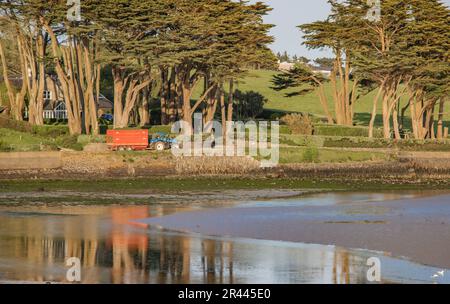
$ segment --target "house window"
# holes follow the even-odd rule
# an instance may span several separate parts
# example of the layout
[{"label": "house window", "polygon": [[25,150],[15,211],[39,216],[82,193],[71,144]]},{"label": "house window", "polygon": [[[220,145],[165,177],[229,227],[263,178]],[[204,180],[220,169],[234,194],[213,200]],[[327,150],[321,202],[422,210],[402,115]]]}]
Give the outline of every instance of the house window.
[{"label": "house window", "polygon": [[51,93],[53,92],[49,91],[44,91],[44,99],[47,100],[51,100],[52,95]]}]

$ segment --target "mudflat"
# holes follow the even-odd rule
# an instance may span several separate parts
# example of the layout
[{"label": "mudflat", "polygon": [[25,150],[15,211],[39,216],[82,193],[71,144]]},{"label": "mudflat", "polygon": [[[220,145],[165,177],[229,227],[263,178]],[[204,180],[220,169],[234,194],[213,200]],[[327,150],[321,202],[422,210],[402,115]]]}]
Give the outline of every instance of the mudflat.
[{"label": "mudflat", "polygon": [[307,243],[341,246],[342,247],[382,251],[397,257],[406,257],[421,264],[450,269],[450,194],[437,196],[383,201],[342,202],[328,205],[301,204],[301,197],[297,206],[293,201],[288,205],[250,206],[246,206],[205,210],[181,213],[158,218],[146,219],[139,221],[144,223],[178,231],[197,233],[205,235]]}]

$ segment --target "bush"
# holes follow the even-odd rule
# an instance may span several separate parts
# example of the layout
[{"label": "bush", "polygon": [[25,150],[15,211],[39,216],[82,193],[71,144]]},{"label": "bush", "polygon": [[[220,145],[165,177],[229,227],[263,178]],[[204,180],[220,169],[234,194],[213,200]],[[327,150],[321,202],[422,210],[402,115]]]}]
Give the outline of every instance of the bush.
[{"label": "bush", "polygon": [[[332,125],[328,124],[314,124],[314,135],[325,136],[360,137],[369,137],[369,127],[355,126]],[[381,129],[374,129],[374,138],[383,138],[383,133]]]},{"label": "bush", "polygon": [[288,114],[281,118],[281,122],[288,126],[292,133],[293,134],[312,135],[314,130],[312,120],[309,115],[305,114]]}]

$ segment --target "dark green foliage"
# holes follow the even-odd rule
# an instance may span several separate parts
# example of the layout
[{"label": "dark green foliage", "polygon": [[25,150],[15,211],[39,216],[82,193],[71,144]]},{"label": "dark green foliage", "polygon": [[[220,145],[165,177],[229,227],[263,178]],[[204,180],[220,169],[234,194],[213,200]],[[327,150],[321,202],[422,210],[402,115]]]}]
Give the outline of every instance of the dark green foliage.
[{"label": "dark green foliage", "polygon": [[267,100],[264,96],[257,92],[252,91],[244,92],[237,90],[234,94],[234,99],[236,106],[236,115],[239,120],[254,119],[263,113],[265,102],[266,104]]},{"label": "dark green foliage", "polygon": [[274,76],[273,81],[273,89],[277,91],[285,90],[291,88],[299,88],[299,90],[295,92],[286,94],[287,97],[302,95],[309,93],[315,89],[322,84],[330,81],[321,74],[314,73],[311,68],[304,64],[297,64],[292,70],[284,72]]}]

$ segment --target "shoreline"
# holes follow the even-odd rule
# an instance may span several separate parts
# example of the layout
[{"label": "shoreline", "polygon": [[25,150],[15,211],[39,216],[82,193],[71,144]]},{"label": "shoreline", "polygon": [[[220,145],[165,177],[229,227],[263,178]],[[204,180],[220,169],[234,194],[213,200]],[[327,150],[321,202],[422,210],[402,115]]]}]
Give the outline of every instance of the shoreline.
[{"label": "shoreline", "polygon": [[423,181],[437,183],[450,183],[450,153],[416,153],[404,154],[395,160],[350,162],[320,163],[281,163],[277,166],[272,168],[261,168],[258,161],[250,157],[187,157],[175,158],[169,153],[154,154],[150,153],[97,153],[83,152],[33,153],[24,153],[2,154],[3,164],[0,168],[0,181],[11,180],[105,180],[120,179],[127,180],[147,178],[152,179],[187,179],[193,176],[197,178],[213,178],[226,179],[230,178],[253,179],[290,179],[344,181],[361,181],[368,180],[379,182],[401,184],[419,184]]}]

